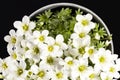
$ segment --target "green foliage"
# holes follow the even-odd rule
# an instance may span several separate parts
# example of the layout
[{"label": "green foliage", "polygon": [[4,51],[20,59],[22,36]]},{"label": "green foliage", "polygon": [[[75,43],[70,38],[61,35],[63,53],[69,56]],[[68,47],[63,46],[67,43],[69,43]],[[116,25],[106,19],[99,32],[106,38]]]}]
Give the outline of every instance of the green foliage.
[{"label": "green foliage", "polygon": [[35,29],[40,31],[41,30],[45,30],[45,29],[50,31],[50,34],[49,35],[54,37],[54,39],[57,34],[62,34],[64,37],[66,44],[68,40],[69,39],[71,34],[73,33],[73,29],[76,21],[75,16],[76,18],[76,14],[81,13],[80,10],[80,9],[73,11],[72,9],[68,8],[63,8],[59,11],[55,11],[53,12],[50,10],[43,12],[45,13],[40,14],[36,17],[37,19],[36,23],[37,27]]},{"label": "green foliage", "polygon": [[[68,8],[62,8],[61,10],[57,10],[53,12],[54,11],[49,10],[45,11],[46,12],[41,13],[38,15],[36,17],[37,20],[34,22],[36,22],[36,26],[35,30],[40,30],[38,31],[45,30],[49,30],[50,34],[49,32],[49,35],[55,38],[57,36],[55,35],[62,34],[64,38],[66,43],[67,43],[69,38],[71,37],[69,36],[73,33],[75,22],[76,24],[76,15],[78,14],[82,14],[84,13],[80,10],[81,9],[75,10]],[[109,47],[105,45],[105,41],[107,40],[110,41],[112,37],[108,35],[105,29],[102,25],[99,25],[99,23],[96,23],[96,27],[92,30],[91,30],[89,34],[91,37],[91,44],[93,47],[94,45],[96,49],[103,47],[106,48]],[[97,32],[100,36],[100,40],[95,39],[95,36]]]},{"label": "green foliage", "polygon": [[[109,42],[112,38],[111,35],[108,35],[104,27],[99,25],[100,24],[96,23],[96,27],[88,34],[91,36],[91,45],[96,46],[94,47],[98,49],[103,47],[106,48],[109,46],[105,44],[107,39]],[[96,32],[97,33],[98,33],[100,37],[100,40],[95,39]]]}]

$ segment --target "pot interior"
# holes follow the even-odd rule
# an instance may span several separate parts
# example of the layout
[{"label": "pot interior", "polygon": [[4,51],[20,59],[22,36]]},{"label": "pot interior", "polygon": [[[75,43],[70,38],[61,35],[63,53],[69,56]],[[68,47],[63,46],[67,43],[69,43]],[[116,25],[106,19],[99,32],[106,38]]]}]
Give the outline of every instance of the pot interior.
[{"label": "pot interior", "polygon": [[[110,33],[106,25],[100,17],[98,16],[92,11],[87,8],[80,5],[75,4],[71,3],[53,3],[55,4],[51,4],[43,7],[39,9],[34,12],[29,16],[31,20],[36,20],[36,16],[39,14],[43,13],[44,11],[49,10],[49,9],[53,12],[57,10],[61,10],[63,8],[68,8],[72,9],[73,12],[76,12],[74,11],[79,9],[84,13],[82,14],[86,14],[89,13],[93,15],[93,17],[92,21],[95,22],[99,23],[100,26],[104,27],[107,32],[108,35],[110,35]],[[113,54],[114,52],[113,41],[111,41],[111,43],[108,47],[112,52]]]}]

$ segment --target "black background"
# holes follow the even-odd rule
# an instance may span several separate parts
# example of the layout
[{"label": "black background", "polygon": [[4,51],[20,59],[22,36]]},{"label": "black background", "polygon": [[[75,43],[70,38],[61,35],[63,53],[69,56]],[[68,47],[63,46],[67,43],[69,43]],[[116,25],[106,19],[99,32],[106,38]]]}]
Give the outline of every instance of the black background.
[{"label": "black background", "polygon": [[56,0],[5,0],[3,1],[1,0],[0,5],[0,57],[4,58],[5,56],[6,58],[7,52],[7,48],[6,50],[7,43],[3,40],[5,39],[3,39],[5,35],[9,34],[9,30],[12,29],[14,29],[13,24],[13,22],[17,20],[21,20],[24,15],[28,15],[28,16],[33,12],[38,9],[44,6],[52,3],[65,2],[69,2],[78,4],[83,6],[91,10],[97,14],[105,23],[108,27],[108,28],[110,31],[110,32],[113,36],[114,50],[115,54],[120,54],[120,29],[119,31],[120,25],[120,8],[119,8],[120,6],[118,1],[120,0],[58,0],[60,1]]}]

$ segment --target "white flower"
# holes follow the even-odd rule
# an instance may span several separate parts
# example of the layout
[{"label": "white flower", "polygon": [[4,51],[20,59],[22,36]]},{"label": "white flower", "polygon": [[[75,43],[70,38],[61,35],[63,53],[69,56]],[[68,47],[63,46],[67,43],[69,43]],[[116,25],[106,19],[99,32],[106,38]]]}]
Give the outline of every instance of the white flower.
[{"label": "white flower", "polygon": [[49,80],[50,78],[48,77],[50,77],[47,71],[47,70],[46,66],[42,64],[43,65],[39,65],[39,68],[37,65],[33,65],[31,68],[32,72],[36,75],[37,79],[35,80]]},{"label": "white flower", "polygon": [[74,47],[87,46],[90,44],[90,36],[88,34],[88,30],[87,32],[84,28],[77,26],[75,26],[74,28],[74,32],[76,33],[71,34],[71,39],[73,39],[73,43],[72,43]]},{"label": "white flower", "polygon": [[50,55],[54,57],[58,56],[58,57],[62,55],[63,53],[63,52],[59,50],[59,46],[57,46],[56,47],[54,38],[50,37],[48,37],[46,41],[47,44],[41,45],[42,50],[43,48],[43,53],[44,55],[42,56],[46,56]]},{"label": "white flower", "polygon": [[86,80],[100,80],[99,73],[100,75],[100,73],[96,71],[92,68],[91,68],[87,71],[86,76]]},{"label": "white flower", "polygon": [[118,71],[120,71],[119,66],[119,65],[112,63],[111,64],[104,66],[104,71],[106,72],[111,76],[115,78],[120,78],[120,75]]},{"label": "white flower", "polygon": [[76,20],[79,21],[75,24],[78,25],[80,27],[84,27],[85,29],[89,31],[94,28],[95,28],[95,23],[94,23],[91,21],[93,16],[91,14],[88,14],[84,15],[78,15],[76,16]]},{"label": "white flower", "polygon": [[47,30],[43,30],[42,32],[38,31],[34,31],[33,34],[33,40],[35,44],[40,44],[45,42],[47,37],[49,33],[49,31]]},{"label": "white flower", "polygon": [[17,44],[17,43],[19,39],[17,36],[16,32],[14,31],[16,30],[11,29],[9,32],[10,35],[5,36],[4,39],[4,40],[10,44],[14,45]]},{"label": "white flower", "polygon": [[74,32],[76,32],[72,34],[71,37],[73,39],[81,38],[81,39],[86,37],[89,32],[82,27],[76,26],[74,28]]},{"label": "white flower", "polygon": [[95,50],[94,46],[88,46],[90,47],[85,47],[85,53],[83,57],[85,58],[89,58],[87,57],[91,58],[89,59],[93,61],[95,53],[96,53],[96,48]]},{"label": "white flower", "polygon": [[102,69],[104,68],[104,66],[108,65],[113,62],[114,57],[112,57],[111,52],[110,50],[105,50],[104,48],[100,48],[96,54],[95,54],[93,62],[94,64],[95,62],[95,66],[98,66],[95,68]]},{"label": "white flower", "polygon": [[71,57],[67,56],[69,57],[67,57],[63,60],[58,62],[60,63],[59,64],[64,66],[64,68],[68,70],[72,68],[74,66],[75,66],[76,61]]},{"label": "white flower", "polygon": [[101,78],[101,80],[113,80],[113,77],[110,75],[104,72],[101,72],[100,76]]},{"label": "white flower", "polygon": [[68,72],[63,69],[59,70],[61,69],[55,69],[54,71],[50,71],[49,73],[51,77],[51,80],[68,80]]},{"label": "white flower", "polygon": [[18,30],[18,34],[23,35],[27,33],[32,32],[32,29],[36,28],[35,27],[35,23],[31,21],[30,20],[28,16],[24,16],[22,19],[22,23],[21,21],[15,21],[14,23],[14,27]]},{"label": "white flower", "polygon": [[22,80],[25,79],[26,75],[27,77],[27,71],[25,70],[26,68],[26,64],[22,59],[19,63],[17,61],[15,66],[14,64],[15,67],[13,71],[10,73],[13,73],[14,77],[14,79],[18,80]]},{"label": "white flower", "polygon": [[13,60],[9,57],[4,58],[6,59],[0,59],[0,72],[2,72],[3,76],[9,74],[9,70],[10,71],[14,70],[14,66],[12,65],[15,65]]},{"label": "white flower", "polygon": [[60,60],[61,58],[60,59],[55,57],[53,57],[49,55],[44,57],[43,56],[41,63],[40,61],[40,65],[43,64],[45,65],[47,70],[49,70],[49,71],[54,69],[55,67],[60,66],[58,62],[62,60]]},{"label": "white flower", "polygon": [[16,50],[9,49],[8,52],[11,58],[11,59],[15,60],[19,60],[22,59],[22,56],[20,52],[18,51],[20,50],[14,49]]},{"label": "white flower", "polygon": [[40,55],[42,55],[42,50],[40,46],[30,43],[30,45],[28,42],[28,49],[29,49],[25,54],[25,58],[29,58],[34,59],[34,61],[38,62],[40,59]]},{"label": "white flower", "polygon": [[80,75],[80,79],[82,80],[85,80],[86,74],[89,68],[88,65],[88,60],[86,59],[80,58],[77,64],[75,65],[77,66],[72,67],[71,76],[72,79],[77,79]]}]

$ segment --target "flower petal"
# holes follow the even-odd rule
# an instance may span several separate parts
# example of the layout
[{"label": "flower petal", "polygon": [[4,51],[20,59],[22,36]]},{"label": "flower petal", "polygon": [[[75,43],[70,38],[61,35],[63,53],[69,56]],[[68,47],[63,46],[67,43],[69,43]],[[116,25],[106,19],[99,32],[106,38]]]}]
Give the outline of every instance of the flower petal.
[{"label": "flower petal", "polygon": [[9,42],[11,39],[12,38],[8,35],[4,37],[4,40],[7,42]]},{"label": "flower petal", "polygon": [[88,14],[84,16],[89,20],[92,20],[93,16],[92,15],[88,13]]},{"label": "flower petal", "polygon": [[63,35],[60,34],[56,36],[56,42],[63,42],[64,40]]},{"label": "flower petal", "polygon": [[43,34],[41,35],[48,36],[49,32],[48,30],[43,30],[42,33]]},{"label": "flower petal", "polygon": [[24,16],[22,19],[22,21],[23,23],[28,25],[30,21],[29,17],[28,16]]},{"label": "flower petal", "polygon": [[80,21],[85,17],[81,15],[77,15],[76,18],[77,21]]},{"label": "flower petal", "polygon": [[10,35],[13,36],[15,35],[15,30],[11,29],[9,32]]},{"label": "flower petal", "polygon": [[55,41],[53,37],[47,37],[45,42],[49,45],[54,45],[55,43]]},{"label": "flower petal", "polygon": [[30,29],[34,29],[36,26],[37,25],[33,22],[30,22],[29,25]]},{"label": "flower petal", "polygon": [[22,26],[22,22],[20,21],[15,21],[13,24],[16,29],[18,29]]}]

